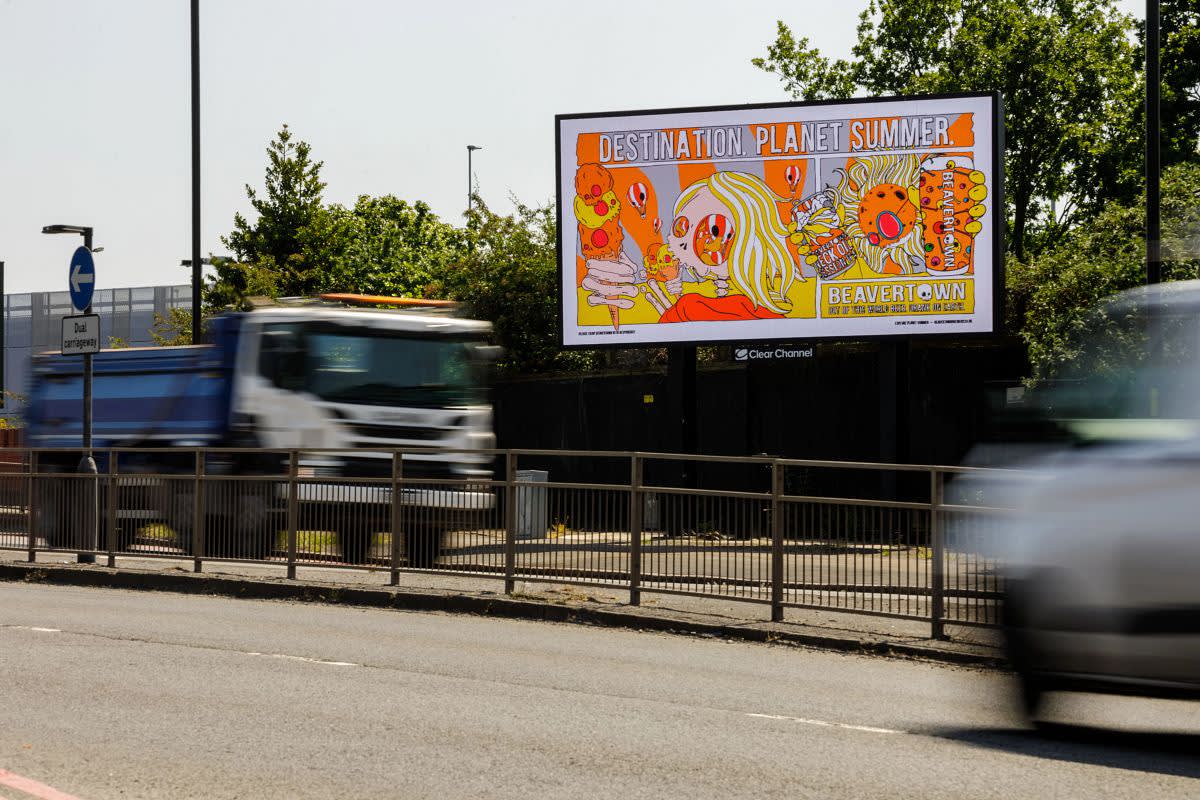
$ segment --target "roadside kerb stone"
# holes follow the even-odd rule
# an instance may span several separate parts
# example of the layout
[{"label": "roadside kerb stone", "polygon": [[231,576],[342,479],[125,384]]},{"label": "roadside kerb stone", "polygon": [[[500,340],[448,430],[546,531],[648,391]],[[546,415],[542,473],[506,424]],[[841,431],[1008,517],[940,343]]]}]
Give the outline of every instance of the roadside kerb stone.
[{"label": "roadside kerb stone", "polygon": [[755,642],[792,645],[875,655],[924,659],[969,666],[997,668],[1006,666],[1002,656],[940,642],[917,644],[880,635],[858,636],[823,630],[796,630],[797,626],[786,623],[729,620],[667,609],[627,606],[618,609],[593,607],[578,603],[553,602],[527,597],[509,597],[488,591],[473,592],[389,587],[372,587],[268,577],[247,578],[182,571],[118,569],[88,565],[9,562],[0,564],[0,580],[105,588],[166,591],[254,599],[326,603],[427,612],[466,613],[498,617],[615,627]]}]

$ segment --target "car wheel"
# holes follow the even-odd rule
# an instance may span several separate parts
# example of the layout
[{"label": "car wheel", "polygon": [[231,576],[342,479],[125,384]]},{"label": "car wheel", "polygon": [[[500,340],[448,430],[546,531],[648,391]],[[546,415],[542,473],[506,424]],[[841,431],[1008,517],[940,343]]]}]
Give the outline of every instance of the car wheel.
[{"label": "car wheel", "polygon": [[1035,723],[1046,691],[1045,683],[1033,670],[1032,650],[1027,625],[1027,616],[1019,593],[1011,591],[1006,592],[1004,603],[1004,638],[1008,659],[1018,679],[1018,699],[1021,710],[1029,721]]}]

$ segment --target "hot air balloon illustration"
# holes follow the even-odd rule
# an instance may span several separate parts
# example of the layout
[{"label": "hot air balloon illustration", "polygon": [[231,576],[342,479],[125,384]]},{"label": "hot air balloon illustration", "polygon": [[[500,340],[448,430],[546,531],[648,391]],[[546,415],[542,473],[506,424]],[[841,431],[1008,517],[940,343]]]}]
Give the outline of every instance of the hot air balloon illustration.
[{"label": "hot air balloon illustration", "polygon": [[628,198],[633,206],[644,219],[646,211],[646,203],[648,196],[646,186],[642,183],[638,182],[631,185],[627,194]]},{"label": "hot air balloon illustration", "polygon": [[660,217],[655,217],[652,224],[653,230],[655,234],[659,234],[661,230],[662,224]]},{"label": "hot air balloon illustration", "polygon": [[796,192],[797,186],[801,178],[801,170],[795,165],[789,165],[785,171],[785,179],[792,194]]}]

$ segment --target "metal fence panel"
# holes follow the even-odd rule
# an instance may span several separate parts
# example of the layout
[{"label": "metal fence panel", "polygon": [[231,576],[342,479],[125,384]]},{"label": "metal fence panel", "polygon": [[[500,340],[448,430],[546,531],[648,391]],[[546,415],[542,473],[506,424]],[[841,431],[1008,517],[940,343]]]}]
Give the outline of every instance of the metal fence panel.
[{"label": "metal fence panel", "polygon": [[[99,476],[78,474],[66,452],[7,449],[0,463],[0,549],[68,552],[130,556],[193,559],[196,571],[209,559],[277,563],[294,579],[297,567],[318,566],[389,570],[394,585],[405,570],[465,574],[504,580],[506,591],[514,592],[517,580],[626,588],[635,604],[645,591],[770,604],[772,619],[783,619],[784,608],[814,608],[930,621],[933,636],[949,625],[997,626],[1003,588],[996,554],[1009,518],[995,496],[979,493],[969,481],[946,482],[951,467],[605,452],[495,451],[496,473],[455,473],[451,453],[430,450],[365,452],[228,450],[98,450]],[[623,463],[630,479],[619,483],[569,482],[561,477],[613,476],[610,461]],[[350,458],[370,467],[354,478],[330,467]]]}]

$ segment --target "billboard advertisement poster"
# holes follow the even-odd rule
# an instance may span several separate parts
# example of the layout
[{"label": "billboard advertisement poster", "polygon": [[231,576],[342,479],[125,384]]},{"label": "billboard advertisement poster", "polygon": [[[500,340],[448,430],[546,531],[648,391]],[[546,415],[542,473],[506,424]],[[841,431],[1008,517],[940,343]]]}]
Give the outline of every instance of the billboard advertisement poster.
[{"label": "billboard advertisement poster", "polygon": [[992,333],[997,329],[1003,218],[998,95],[983,94],[556,116],[561,344],[582,347],[911,335]]}]

